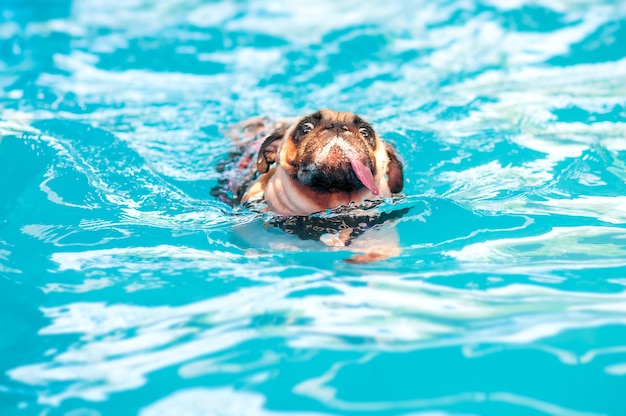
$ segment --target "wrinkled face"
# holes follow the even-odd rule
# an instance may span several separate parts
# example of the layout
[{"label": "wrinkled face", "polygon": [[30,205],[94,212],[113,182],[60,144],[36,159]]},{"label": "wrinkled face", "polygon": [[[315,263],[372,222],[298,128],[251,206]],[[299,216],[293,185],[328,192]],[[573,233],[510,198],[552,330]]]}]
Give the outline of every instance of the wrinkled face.
[{"label": "wrinkled face", "polygon": [[321,110],[302,119],[288,130],[280,152],[280,164],[292,178],[318,191],[329,192],[352,192],[366,187],[374,194],[379,194],[374,179],[378,167],[374,156],[381,142],[369,124],[353,113]]}]

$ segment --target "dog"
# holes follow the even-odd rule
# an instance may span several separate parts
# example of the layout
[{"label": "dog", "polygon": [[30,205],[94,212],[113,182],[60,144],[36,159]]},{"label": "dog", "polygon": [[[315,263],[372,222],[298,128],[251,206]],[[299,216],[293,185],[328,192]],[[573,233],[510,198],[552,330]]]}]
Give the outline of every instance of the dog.
[{"label": "dog", "polygon": [[[400,194],[404,185],[403,165],[393,147],[381,139],[370,124],[354,113],[323,109],[291,122],[274,122],[261,118],[251,119],[242,126],[247,136],[238,140],[239,152],[231,155],[230,168],[224,165],[220,168],[222,172],[232,170],[233,165],[241,171],[245,171],[240,180],[225,180],[234,196],[227,201],[239,205],[267,204],[265,211],[270,211],[278,215],[277,224],[286,231],[294,233],[288,226],[295,224],[307,224],[305,228],[325,229],[321,226],[315,226],[303,216],[347,206],[360,206],[365,203],[371,203]],[[333,233],[316,233],[316,238],[330,246],[346,246],[363,231],[347,225]],[[397,253],[397,247],[381,246],[376,253],[369,242],[363,249],[365,256],[353,257],[354,262],[362,263],[388,257]],[[368,217],[372,221],[365,221],[366,229],[378,224],[370,214],[357,218],[356,223],[364,224],[362,218]],[[214,195],[224,196],[217,191]]]},{"label": "dog", "polygon": [[379,137],[369,123],[353,113],[323,109],[301,119],[289,126],[282,127],[267,137],[261,145],[256,163],[257,169],[262,175],[243,196],[242,203],[262,198],[274,213],[284,216],[303,216],[352,203],[359,204],[365,201],[391,197],[403,190],[403,166],[393,148]]}]

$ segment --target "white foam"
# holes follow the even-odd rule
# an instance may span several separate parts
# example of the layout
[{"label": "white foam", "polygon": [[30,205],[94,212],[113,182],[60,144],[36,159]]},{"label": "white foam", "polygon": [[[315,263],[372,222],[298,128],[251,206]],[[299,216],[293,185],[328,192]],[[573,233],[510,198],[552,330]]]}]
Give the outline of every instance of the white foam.
[{"label": "white foam", "polygon": [[264,409],[265,397],[260,394],[247,391],[237,390],[232,387],[214,388],[204,388],[198,387],[179,390],[143,408],[139,414],[143,416],[154,416],[182,414],[192,416],[203,416],[207,415],[226,416],[234,415],[249,416],[257,415],[262,416],[275,416],[289,414],[306,416],[320,415],[322,413],[293,411],[286,412]]}]

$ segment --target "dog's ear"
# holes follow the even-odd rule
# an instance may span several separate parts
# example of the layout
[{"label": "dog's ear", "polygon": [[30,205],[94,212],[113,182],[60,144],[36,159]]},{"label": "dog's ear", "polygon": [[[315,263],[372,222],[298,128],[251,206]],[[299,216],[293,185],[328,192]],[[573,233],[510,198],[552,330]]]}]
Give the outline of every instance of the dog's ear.
[{"label": "dog's ear", "polygon": [[399,193],[402,191],[404,182],[403,170],[403,166],[402,162],[398,158],[395,149],[388,144],[385,144],[386,150],[389,158],[388,169],[388,180],[389,188],[392,193]]},{"label": "dog's ear", "polygon": [[267,173],[269,169],[269,166],[275,162],[279,143],[282,140],[287,129],[287,125],[278,129],[271,134],[265,139],[260,148],[257,159],[257,168],[260,173]]}]

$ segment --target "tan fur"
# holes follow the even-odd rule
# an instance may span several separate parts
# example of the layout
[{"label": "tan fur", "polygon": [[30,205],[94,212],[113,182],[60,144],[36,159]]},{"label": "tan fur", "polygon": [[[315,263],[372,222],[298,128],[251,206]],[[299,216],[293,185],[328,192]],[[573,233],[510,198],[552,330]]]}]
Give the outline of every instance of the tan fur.
[{"label": "tan fur", "polygon": [[[365,137],[360,135],[354,114],[347,112],[337,112],[330,110],[320,110],[321,121],[314,126],[313,130],[297,143],[294,138],[300,125],[312,116],[304,117],[293,124],[281,135],[268,139],[267,147],[263,146],[259,154],[258,166],[261,172],[266,171],[250,188],[242,199],[242,204],[252,200],[264,199],[272,211],[284,216],[305,215],[333,208],[353,202],[358,204],[366,200],[373,200],[393,196],[388,181],[393,175],[394,181],[402,181],[402,165],[395,157],[395,152],[372,131],[370,146],[365,145]],[[308,186],[298,179],[296,166],[306,158],[320,157],[322,149],[332,137],[345,137],[347,142],[354,143],[354,148],[359,157],[375,167],[374,181],[379,192],[376,196],[365,186],[355,191],[321,190]],[[321,162],[327,166],[332,166],[335,160],[345,162],[346,156],[331,148],[326,159]],[[332,130],[326,126],[334,122],[339,123],[338,130]],[[275,163],[277,167],[267,170],[270,163]],[[394,170],[391,174],[389,171],[391,165]]]}]

